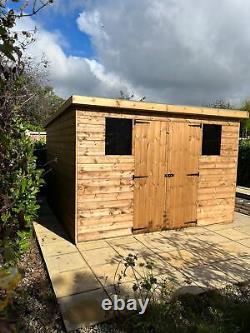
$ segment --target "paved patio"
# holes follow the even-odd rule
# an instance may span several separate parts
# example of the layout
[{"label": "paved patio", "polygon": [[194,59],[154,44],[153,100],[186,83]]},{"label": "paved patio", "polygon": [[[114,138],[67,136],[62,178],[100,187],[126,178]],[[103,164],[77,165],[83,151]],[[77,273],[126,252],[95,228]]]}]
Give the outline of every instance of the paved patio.
[{"label": "paved patio", "polygon": [[[114,277],[118,266],[118,274],[123,268],[119,263],[122,257],[130,253],[138,255],[138,261],[151,260],[156,264],[153,270],[156,277],[169,279],[169,283],[177,288],[184,286],[198,286],[204,288],[219,288],[229,284],[248,280],[250,271],[250,217],[235,212],[235,221],[231,224],[216,224],[206,227],[197,227],[189,228],[178,231],[166,231],[80,243],[77,247],[71,243],[47,204],[43,202],[39,219],[34,225],[35,231],[62,314],[67,331],[101,322],[111,317],[113,313],[108,313],[102,310],[101,303],[104,298],[111,297],[115,293],[114,286]],[[128,272],[126,278],[122,280],[121,289],[122,294],[131,294],[134,277],[132,272]],[[138,270],[138,278],[143,273],[143,267]]]}]

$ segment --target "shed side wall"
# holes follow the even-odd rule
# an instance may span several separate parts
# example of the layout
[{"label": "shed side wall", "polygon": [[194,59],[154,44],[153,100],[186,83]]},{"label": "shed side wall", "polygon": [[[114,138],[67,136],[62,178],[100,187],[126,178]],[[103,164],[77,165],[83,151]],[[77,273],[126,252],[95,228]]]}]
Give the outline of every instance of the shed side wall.
[{"label": "shed side wall", "polygon": [[75,153],[75,127],[76,123],[75,120],[76,114],[74,110],[68,110],[47,126],[47,160],[49,163],[49,169],[52,169],[48,174],[48,181],[49,185],[48,196],[49,201],[52,208],[65,227],[71,239],[75,242],[75,166],[76,162]]}]

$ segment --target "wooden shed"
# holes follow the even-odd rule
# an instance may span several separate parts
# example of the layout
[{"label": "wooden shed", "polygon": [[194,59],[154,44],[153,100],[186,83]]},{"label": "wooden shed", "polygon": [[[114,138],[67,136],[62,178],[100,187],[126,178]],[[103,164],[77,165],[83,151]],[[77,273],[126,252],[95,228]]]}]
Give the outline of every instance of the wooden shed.
[{"label": "wooden shed", "polygon": [[52,169],[49,175],[49,197],[52,207],[74,242],[120,236],[135,233],[166,229],[172,229],[198,225],[207,225],[220,222],[229,223],[233,221],[236,184],[238,145],[240,119],[249,117],[245,111],[171,105],[102,98],[71,96],[47,124],[47,157]]}]

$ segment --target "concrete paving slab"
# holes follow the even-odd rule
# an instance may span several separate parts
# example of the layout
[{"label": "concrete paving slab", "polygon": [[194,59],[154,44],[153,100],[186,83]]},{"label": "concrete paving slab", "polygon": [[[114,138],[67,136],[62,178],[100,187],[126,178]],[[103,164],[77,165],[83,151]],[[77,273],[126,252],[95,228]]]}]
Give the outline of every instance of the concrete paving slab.
[{"label": "concrete paving slab", "polygon": [[[118,263],[114,263],[112,264],[108,264],[93,266],[92,268],[95,275],[100,282],[105,286],[109,286],[119,282],[119,276],[121,275],[123,276],[124,269],[125,269],[124,265]],[[126,270],[126,277],[123,277],[122,280],[124,282],[133,281],[135,278],[130,268]]]},{"label": "concrete paving slab", "polygon": [[104,311],[101,306],[103,299],[108,299],[107,293],[103,289],[99,289],[93,291],[82,293],[76,295],[72,295],[60,298],[58,300],[61,310],[65,326],[68,332],[79,328],[83,328],[89,326],[105,321],[112,317],[112,311]]},{"label": "concrete paving slab", "polygon": [[138,255],[145,257],[149,256],[153,254],[151,250],[142,243],[138,241],[133,242],[135,243],[131,243],[125,244],[126,243],[113,245],[113,247],[117,253],[119,253],[121,256],[126,257],[130,254],[132,254]]},{"label": "concrete paving slab", "polygon": [[163,237],[160,239],[154,239],[150,240],[142,239],[139,241],[154,252],[156,253],[163,252],[171,251],[175,250],[175,246],[169,241],[165,238]]},{"label": "concrete paving slab", "polygon": [[217,230],[217,233],[224,237],[228,238],[228,239],[236,241],[241,240],[249,237],[248,236],[248,235],[240,231],[236,230],[232,228],[227,228],[229,229]]},{"label": "concrete paving slab", "polygon": [[58,241],[46,243],[41,243],[41,249],[43,253],[46,257],[49,256],[54,256],[71,253],[77,253],[78,251],[75,245],[68,241],[64,240],[58,240]]},{"label": "concrete paving slab", "polygon": [[98,240],[96,241],[90,241],[79,243],[77,244],[77,248],[82,252],[84,251],[96,249],[108,247],[110,245],[104,240]]},{"label": "concrete paving slab", "polygon": [[234,258],[234,259],[226,261],[219,262],[212,264],[213,267],[225,273],[233,279],[237,281],[237,282],[241,282],[249,280],[250,276],[250,265],[243,260],[241,260]]},{"label": "concrete paving slab", "polygon": [[82,257],[79,252],[75,252],[77,253],[66,253],[61,255],[51,256],[45,257],[45,261],[51,275],[64,272],[67,271],[81,269],[87,267],[87,264]]},{"label": "concrete paving slab", "polygon": [[220,223],[218,224],[214,224],[206,226],[204,226],[204,229],[213,231],[222,230],[230,228],[232,228],[234,224],[230,223]]},{"label": "concrete paving slab", "polygon": [[62,272],[57,272],[52,274],[51,279],[54,289],[55,293],[58,298],[70,295],[77,294],[88,291],[94,290],[102,287],[101,283],[97,279],[89,267],[85,267],[75,270],[68,271]]},{"label": "concrete paving slab", "polygon": [[83,257],[87,262],[90,266],[102,265],[107,264],[111,264],[117,262],[120,258],[119,254],[112,248],[111,247],[107,245],[107,247],[103,248],[97,248],[92,250],[84,251],[80,251]]},{"label": "concrete paving slab", "polygon": [[133,236],[126,236],[124,237],[119,237],[107,239],[107,242],[111,245],[128,244],[137,242],[136,238]]},{"label": "concrete paving slab", "polygon": [[194,237],[207,243],[214,244],[216,245],[217,244],[223,243],[228,241],[228,238],[225,237],[217,233],[215,233],[205,234],[207,233],[203,234],[194,235]]},{"label": "concrete paving slab", "polygon": [[233,228],[233,229],[237,230],[246,234],[250,237],[250,225],[245,225],[241,226],[236,224]]},{"label": "concrete paving slab", "polygon": [[250,220],[249,216],[246,215],[241,213],[235,212],[234,217],[234,221],[233,225],[244,226],[242,225],[246,226],[249,226],[250,224]]},{"label": "concrete paving slab", "polygon": [[176,251],[165,252],[159,253],[159,256],[172,266],[176,268],[181,268],[191,263],[195,258],[194,254],[186,250],[180,250],[178,251],[174,250]]},{"label": "concrete paving slab", "polygon": [[223,252],[228,253],[239,258],[242,258],[250,255],[250,249],[247,247],[237,242],[233,241],[229,241],[218,245],[217,247]]},{"label": "concrete paving slab", "polygon": [[182,271],[185,275],[189,277],[190,281],[191,281],[197,285],[202,287],[209,288],[222,288],[226,286],[237,282],[233,277],[229,275],[225,272],[218,268],[211,265],[203,264],[202,265],[191,267],[186,267]]},{"label": "concrete paving slab", "polygon": [[243,239],[238,241],[238,243],[239,243],[249,248],[250,248],[250,236],[249,238]]}]

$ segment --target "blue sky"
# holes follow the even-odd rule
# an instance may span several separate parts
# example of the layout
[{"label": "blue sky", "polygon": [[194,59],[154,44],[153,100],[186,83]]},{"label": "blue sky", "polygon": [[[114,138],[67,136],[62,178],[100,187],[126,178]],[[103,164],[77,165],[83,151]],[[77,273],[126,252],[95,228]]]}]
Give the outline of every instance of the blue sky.
[{"label": "blue sky", "polygon": [[91,44],[90,37],[85,33],[80,31],[77,25],[76,21],[79,14],[79,9],[77,8],[69,10],[67,14],[63,12],[54,10],[53,11],[50,5],[49,7],[39,13],[39,14],[36,18],[37,21],[42,24],[43,27],[50,31],[58,31],[65,39],[67,43],[63,48],[66,55],[81,56],[81,57],[94,58],[95,56],[95,51]]},{"label": "blue sky", "polygon": [[36,24],[39,28],[36,43],[29,48],[29,53],[38,60],[43,56],[49,61],[48,79],[57,94],[65,98],[73,94],[109,97],[119,97],[121,89],[124,93],[133,94],[138,99],[145,96],[147,101],[154,101],[172,104],[205,105],[223,99],[237,105],[250,96],[249,86],[250,80],[250,29],[249,25],[250,11],[250,1],[240,0],[205,0],[201,1],[193,0],[72,0],[54,0],[54,4],[30,19],[22,20],[19,25],[25,29],[32,29]]}]

